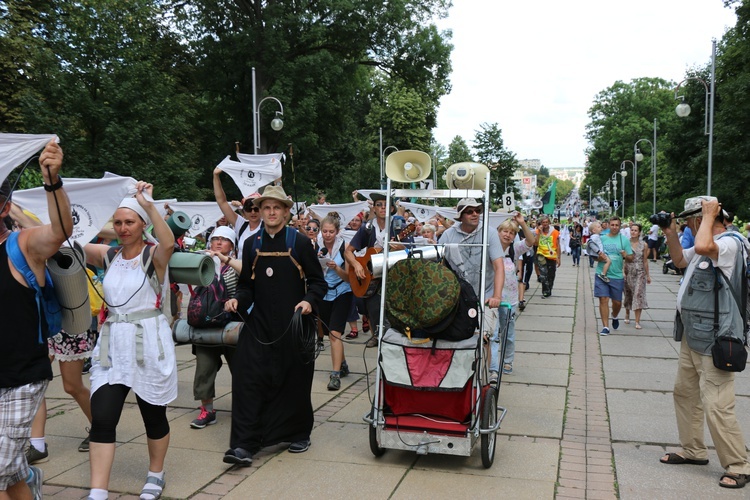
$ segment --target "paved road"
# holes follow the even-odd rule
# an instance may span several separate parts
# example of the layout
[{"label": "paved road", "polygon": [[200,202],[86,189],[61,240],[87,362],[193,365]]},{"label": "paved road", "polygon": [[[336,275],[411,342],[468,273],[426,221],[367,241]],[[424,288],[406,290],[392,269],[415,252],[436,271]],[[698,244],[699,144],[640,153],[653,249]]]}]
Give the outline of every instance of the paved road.
[{"label": "paved road", "polygon": [[[342,390],[333,394],[326,389],[329,365],[328,350],[319,357],[313,388],[315,419],[311,450],[301,455],[288,454],[283,447],[261,451],[249,469],[227,468],[221,459],[228,445],[232,384],[227,369],[221,371],[217,383],[218,424],[199,431],[188,428],[198,405],[192,398],[193,357],[189,346],[178,347],[179,396],[168,412],[172,428],[172,440],[166,464],[167,476],[166,498],[229,499],[264,498],[473,498],[491,496],[518,499],[599,498],[749,498],[749,490],[729,491],[717,486],[721,470],[714,452],[708,467],[659,465],[658,458],[667,450],[676,450],[677,436],[671,393],[676,371],[677,345],[671,340],[672,320],[679,277],[653,269],[654,282],[648,289],[649,310],[643,312],[643,331],[624,324],[609,337],[599,337],[589,267],[572,267],[570,257],[564,257],[552,298],[542,300],[538,283],[533,283],[528,295],[529,305],[517,321],[517,351],[513,375],[503,377],[499,401],[510,410],[498,437],[496,462],[490,470],[482,469],[478,446],[471,457],[419,456],[413,453],[390,450],[377,459],[369,451],[367,428],[360,418],[369,408],[368,386],[374,374],[375,350],[362,348],[367,335],[345,348],[352,375],[342,380]],[[58,372],[48,391],[47,437],[51,459],[40,465],[45,474],[44,497],[57,499],[86,498],[89,476],[88,455],[77,452],[77,445],[85,435],[86,419],[71,398],[64,393]],[[110,498],[135,498],[146,476],[147,456],[143,426],[132,396],[120,421]],[[746,436],[750,436],[750,380],[745,372],[738,377],[738,413]]]}]

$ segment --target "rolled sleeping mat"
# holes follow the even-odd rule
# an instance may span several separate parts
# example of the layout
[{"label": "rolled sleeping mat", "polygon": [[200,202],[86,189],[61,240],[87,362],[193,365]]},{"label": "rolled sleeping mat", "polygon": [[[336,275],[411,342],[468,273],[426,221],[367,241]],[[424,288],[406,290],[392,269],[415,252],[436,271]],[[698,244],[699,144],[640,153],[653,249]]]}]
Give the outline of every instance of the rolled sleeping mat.
[{"label": "rolled sleeping mat", "polygon": [[55,292],[62,309],[62,328],[68,333],[74,335],[80,334],[88,330],[91,325],[91,315],[88,291],[88,279],[85,267],[86,257],[83,247],[75,240],[72,247],[66,246],[61,247],[58,253],[47,260],[47,266],[55,288]]},{"label": "rolled sleeping mat", "polygon": [[173,338],[176,343],[180,344],[213,345],[229,345],[233,346],[237,345],[239,335],[243,325],[243,322],[231,322],[222,328],[195,328],[189,325],[186,319],[178,319],[172,326]]},{"label": "rolled sleeping mat", "polygon": [[182,252],[174,252],[169,261],[170,281],[174,283],[183,283],[185,284],[206,286],[212,283],[215,273],[215,267],[214,260],[208,255],[204,253]]},{"label": "rolled sleeping mat", "polygon": [[191,228],[192,223],[190,218],[185,212],[179,211],[175,211],[166,221],[173,233],[176,239],[183,236],[186,231]]}]

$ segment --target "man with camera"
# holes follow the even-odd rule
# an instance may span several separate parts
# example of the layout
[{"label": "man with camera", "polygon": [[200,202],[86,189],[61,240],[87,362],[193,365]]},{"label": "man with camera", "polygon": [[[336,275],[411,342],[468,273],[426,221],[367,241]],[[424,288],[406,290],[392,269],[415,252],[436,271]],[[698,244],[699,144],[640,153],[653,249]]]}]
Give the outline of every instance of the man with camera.
[{"label": "man with camera", "polygon": [[[599,300],[600,315],[603,325],[600,335],[605,336],[609,335],[609,304],[610,298],[612,303],[612,325],[614,329],[619,329],[619,322],[618,315],[621,309],[624,284],[623,266],[625,261],[631,262],[635,259],[629,239],[625,238],[620,232],[621,220],[616,216],[612,216],[608,222],[609,233],[605,235],[604,231],[600,232],[602,247],[594,281],[594,294]],[[608,282],[603,279],[603,268],[608,256],[611,263],[606,275]],[[607,254],[605,258],[601,253]]]},{"label": "man with camera", "polygon": [[[714,304],[714,280],[719,279],[729,284],[745,278],[739,275],[747,250],[747,241],[738,233],[727,233],[724,224],[724,213],[716,197],[700,196],[685,200],[685,209],[678,217],[685,218],[695,237],[695,247],[685,250],[680,245],[673,215],[661,214],[652,217],[665,233],[671,258],[678,268],[688,268],[677,295],[676,339],[681,341],[678,369],[674,389],[674,401],[678,431],[682,450],[677,453],[668,453],[660,459],[661,463],[703,465],[708,463],[707,449],[704,440],[704,418],[707,424],[721,464],[725,471],[718,485],[728,488],[742,488],[750,479],[750,469],[743,435],[735,415],[734,372],[719,370],[714,366],[711,351],[715,333]],[[696,297],[702,293],[707,296],[698,298],[698,309],[703,307],[707,310],[696,313]],[[710,267],[708,258],[718,274]],[[739,260],[737,252],[743,252]],[[745,327],[740,322],[739,329]]]}]

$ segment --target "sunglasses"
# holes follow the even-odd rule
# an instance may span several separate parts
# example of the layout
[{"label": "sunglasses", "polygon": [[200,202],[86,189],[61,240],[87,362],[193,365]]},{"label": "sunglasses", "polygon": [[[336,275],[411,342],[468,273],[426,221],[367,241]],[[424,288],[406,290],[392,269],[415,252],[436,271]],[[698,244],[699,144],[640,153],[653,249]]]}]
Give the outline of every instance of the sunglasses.
[{"label": "sunglasses", "polygon": [[259,212],[260,208],[253,205],[251,206],[242,208],[246,212]]},{"label": "sunglasses", "polygon": [[470,207],[466,207],[461,213],[466,215],[481,214],[481,210],[480,208]]},{"label": "sunglasses", "polygon": [[317,233],[319,230],[319,228],[310,226],[306,226],[305,230],[310,231]]}]

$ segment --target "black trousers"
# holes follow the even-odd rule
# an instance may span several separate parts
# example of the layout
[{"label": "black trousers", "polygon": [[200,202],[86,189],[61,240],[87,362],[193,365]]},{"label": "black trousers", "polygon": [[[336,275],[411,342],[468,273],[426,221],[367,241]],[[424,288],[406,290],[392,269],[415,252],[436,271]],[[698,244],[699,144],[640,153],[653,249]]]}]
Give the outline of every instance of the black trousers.
[{"label": "black trousers", "polygon": [[552,259],[547,259],[540,254],[537,254],[537,261],[539,265],[541,282],[542,284],[542,293],[543,297],[550,297],[554,284],[557,266],[557,261]]}]

